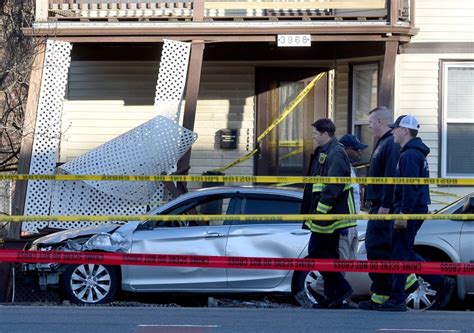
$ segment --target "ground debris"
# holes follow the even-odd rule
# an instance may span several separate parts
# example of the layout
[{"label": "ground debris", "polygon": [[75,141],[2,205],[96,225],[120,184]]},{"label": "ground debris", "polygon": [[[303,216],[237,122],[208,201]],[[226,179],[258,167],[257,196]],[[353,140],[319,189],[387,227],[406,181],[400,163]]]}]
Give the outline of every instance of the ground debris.
[{"label": "ground debris", "polygon": [[285,303],[276,302],[266,297],[261,300],[250,300],[228,299],[208,297],[208,302],[207,307],[234,307],[257,308],[292,308],[297,306],[291,304]]}]

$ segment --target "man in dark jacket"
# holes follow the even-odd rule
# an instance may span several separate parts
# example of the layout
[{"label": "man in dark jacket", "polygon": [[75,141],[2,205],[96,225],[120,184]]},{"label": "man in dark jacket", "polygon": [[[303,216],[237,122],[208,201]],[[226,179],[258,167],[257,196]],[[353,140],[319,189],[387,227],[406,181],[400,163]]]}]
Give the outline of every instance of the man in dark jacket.
[{"label": "man in dark jacket", "polygon": [[[396,173],[396,167],[399,156],[400,146],[394,142],[390,127],[388,125],[393,122],[392,114],[388,108],[382,106],[374,109],[369,113],[369,127],[377,141],[371,157],[368,177],[395,177]],[[367,226],[365,242],[368,260],[389,260],[391,251],[390,248],[390,227],[388,221],[378,220],[369,220]],[[366,190],[366,200],[370,208],[368,214],[385,214],[393,212],[393,206],[394,186],[386,184],[384,185],[378,185],[368,184]],[[380,304],[388,300],[390,292],[390,274],[383,274],[369,273],[372,283],[370,290],[372,295],[370,301],[363,301],[359,303],[359,308],[366,310],[373,310],[375,305]]]},{"label": "man in dark jacket", "polygon": [[[334,136],[336,127],[332,121],[326,118],[317,120],[313,125],[313,138],[316,149],[312,156],[308,176],[350,177],[351,173],[349,159],[343,147]],[[301,212],[305,214],[354,214],[355,210],[351,184],[328,184],[316,183],[305,185],[303,201]],[[304,222],[303,227],[312,231],[308,247],[309,258],[334,259],[339,259],[338,249],[339,245],[340,230],[355,226],[358,223],[354,220],[331,220],[317,221],[309,220]],[[324,279],[324,292],[325,298],[318,306],[328,308],[342,308],[344,300],[352,294],[352,288],[340,272],[320,272]]]},{"label": "man in dark jacket", "polygon": [[[401,152],[397,166],[396,177],[429,178],[429,171],[427,159],[430,149],[417,137],[419,126],[417,119],[410,115],[404,115],[397,118],[396,122],[390,125],[395,142],[401,146]],[[403,261],[413,261],[419,259],[413,249],[416,235],[423,222],[422,220],[396,220],[390,224],[391,252],[390,260]],[[429,185],[395,185],[394,213],[407,214],[428,214],[428,205],[430,204]],[[405,289],[407,274],[392,274],[392,281],[390,299],[386,302],[375,307],[378,311],[406,311],[406,296]],[[447,277],[444,282],[439,276],[434,283],[442,288],[439,292],[438,298],[443,298],[449,300],[455,281],[449,281]],[[433,282],[436,277],[432,277]]]}]

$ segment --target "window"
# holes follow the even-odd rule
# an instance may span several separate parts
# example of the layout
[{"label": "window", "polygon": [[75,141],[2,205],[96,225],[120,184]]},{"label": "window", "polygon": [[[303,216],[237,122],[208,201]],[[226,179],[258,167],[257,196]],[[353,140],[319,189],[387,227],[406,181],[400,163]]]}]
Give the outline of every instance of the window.
[{"label": "window", "polygon": [[[241,214],[299,214],[301,205],[301,200],[294,199],[274,198],[265,198],[247,197],[242,199],[241,204]],[[234,224],[258,224],[293,223],[301,223],[301,221],[284,221],[280,220],[276,221],[252,221],[235,221]]]},{"label": "window", "polygon": [[369,161],[373,146],[373,137],[368,125],[369,112],[377,106],[378,84],[378,64],[374,64],[354,65],[352,68],[352,133],[359,138],[360,141],[369,145],[369,148],[363,151],[361,162],[367,162]]},{"label": "window", "polygon": [[442,130],[441,141],[442,152],[441,177],[474,177],[474,145],[471,144],[474,142],[474,62],[443,62],[442,86],[443,90],[442,97]]},{"label": "window", "polygon": [[[211,214],[215,215],[226,214],[229,207],[231,198],[220,195],[215,195],[199,200],[194,199],[163,213],[166,215],[206,215]],[[226,224],[222,219],[217,221],[173,221],[175,222],[167,221],[158,221],[155,226],[162,227],[175,227],[188,226],[219,225]]]}]

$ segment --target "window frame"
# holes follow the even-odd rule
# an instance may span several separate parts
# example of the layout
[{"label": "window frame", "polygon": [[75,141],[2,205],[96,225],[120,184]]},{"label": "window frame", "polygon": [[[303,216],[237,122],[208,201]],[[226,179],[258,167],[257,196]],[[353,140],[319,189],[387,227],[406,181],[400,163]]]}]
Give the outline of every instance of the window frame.
[{"label": "window frame", "polygon": [[468,119],[466,118],[449,120],[448,115],[448,84],[449,68],[474,68],[474,60],[441,60],[440,63],[441,72],[440,79],[440,85],[441,89],[440,98],[441,100],[439,104],[441,109],[440,116],[440,151],[441,149],[440,158],[440,178],[474,178],[474,173],[468,174],[448,174],[447,165],[447,130],[448,124],[470,124],[474,125],[474,119]]},{"label": "window frame", "polygon": [[369,63],[355,63],[351,65],[351,101],[350,105],[351,109],[351,115],[350,124],[351,122],[350,131],[351,133],[355,133],[355,126],[362,125],[368,125],[368,120],[364,121],[356,120],[355,104],[356,74],[357,70],[375,69],[377,72],[377,95],[376,93],[377,99],[376,104],[378,104],[378,96],[380,84],[380,62],[371,62]]}]

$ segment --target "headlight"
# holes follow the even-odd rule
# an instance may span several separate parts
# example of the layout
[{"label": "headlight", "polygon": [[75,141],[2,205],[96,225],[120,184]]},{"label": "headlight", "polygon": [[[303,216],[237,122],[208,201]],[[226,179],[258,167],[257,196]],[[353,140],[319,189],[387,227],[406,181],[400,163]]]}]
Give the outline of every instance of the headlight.
[{"label": "headlight", "polygon": [[131,244],[129,240],[121,234],[115,233],[111,235],[107,233],[101,233],[92,236],[82,247],[82,250],[99,250],[114,251],[125,252],[129,250]]},{"label": "headlight", "polygon": [[105,234],[97,234],[93,236],[85,243],[85,247],[91,247],[96,248],[96,247],[100,248],[104,248],[111,247],[112,245],[112,241],[110,236],[111,235],[103,233]]}]

